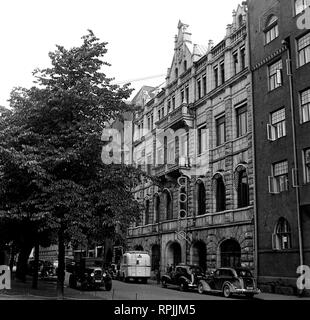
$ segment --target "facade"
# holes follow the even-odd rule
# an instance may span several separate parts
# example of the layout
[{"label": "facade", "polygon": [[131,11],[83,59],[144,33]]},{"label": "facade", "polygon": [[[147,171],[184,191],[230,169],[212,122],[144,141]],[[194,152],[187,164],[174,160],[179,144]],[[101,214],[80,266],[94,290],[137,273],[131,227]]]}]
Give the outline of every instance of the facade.
[{"label": "facade", "polygon": [[250,61],[253,79],[254,128],[255,136],[256,188],[258,251],[258,278],[261,288],[266,291],[282,293],[296,293],[297,266],[310,264],[310,122],[310,91],[309,87],[310,73],[310,30],[306,28],[310,19],[309,9],[305,10],[309,1],[297,0],[257,0],[248,0],[250,49],[251,54]]},{"label": "facade", "polygon": [[165,86],[143,105],[140,112],[136,113],[134,119],[133,159],[135,164],[157,178],[156,183],[147,180],[135,190],[136,197],[145,204],[145,210],[140,223],[128,229],[128,249],[148,250],[152,258],[152,270],[165,272],[167,265],[175,265],[182,262],[200,265],[204,269],[213,269],[220,266],[245,266],[254,269],[254,192],[252,138],[252,112],[250,72],[248,67],[247,16],[245,6],[240,6],[233,13],[233,23],[227,26],[226,37],[214,47],[211,40],[206,48],[192,43],[188,25],[179,21],[172,64],[168,70]]}]

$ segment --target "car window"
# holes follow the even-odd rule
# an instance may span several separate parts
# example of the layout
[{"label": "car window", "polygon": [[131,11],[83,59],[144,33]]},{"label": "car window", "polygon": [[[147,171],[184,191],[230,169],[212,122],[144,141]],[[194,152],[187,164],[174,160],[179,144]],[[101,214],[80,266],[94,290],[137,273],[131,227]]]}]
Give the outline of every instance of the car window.
[{"label": "car window", "polygon": [[232,271],[231,270],[223,269],[224,270],[220,270],[220,275],[223,276],[228,277],[226,276],[230,277],[233,276]]},{"label": "car window", "polygon": [[253,277],[251,272],[248,270],[241,269],[237,269],[236,271],[239,277]]}]

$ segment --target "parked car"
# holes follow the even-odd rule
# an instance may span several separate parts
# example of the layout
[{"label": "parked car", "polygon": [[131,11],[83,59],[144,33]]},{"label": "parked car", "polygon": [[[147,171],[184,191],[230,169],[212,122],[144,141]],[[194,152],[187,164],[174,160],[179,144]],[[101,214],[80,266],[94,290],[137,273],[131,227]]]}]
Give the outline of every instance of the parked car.
[{"label": "parked car", "polygon": [[66,269],[67,272],[70,273],[69,278],[69,287],[74,288],[78,288],[79,286],[82,290],[91,289],[98,289],[104,287],[106,291],[110,291],[112,288],[112,279],[108,272],[107,272],[101,267],[94,265],[90,265],[86,262],[87,258],[82,259],[77,261],[73,261],[67,264]]},{"label": "parked car", "polygon": [[256,286],[255,280],[252,274],[249,269],[243,268],[218,268],[204,279],[200,280],[198,286],[198,292],[202,294],[202,293],[207,292],[214,292],[221,293],[227,298],[234,294],[239,295],[245,295],[250,298],[253,298],[254,295],[260,293],[260,290]]},{"label": "parked car", "polygon": [[200,280],[205,279],[205,275],[200,267],[196,265],[178,265],[166,274],[161,277],[162,287],[166,287],[169,285],[178,286],[181,291],[186,291],[190,289],[197,289]]}]

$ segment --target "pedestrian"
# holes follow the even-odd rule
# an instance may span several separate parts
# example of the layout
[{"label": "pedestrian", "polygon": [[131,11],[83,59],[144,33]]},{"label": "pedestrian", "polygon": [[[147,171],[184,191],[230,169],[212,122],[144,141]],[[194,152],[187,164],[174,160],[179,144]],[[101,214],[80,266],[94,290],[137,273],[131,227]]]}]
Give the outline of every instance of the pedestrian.
[{"label": "pedestrian", "polygon": [[160,284],[160,271],[161,270],[157,269],[156,277],[157,281],[157,284]]}]

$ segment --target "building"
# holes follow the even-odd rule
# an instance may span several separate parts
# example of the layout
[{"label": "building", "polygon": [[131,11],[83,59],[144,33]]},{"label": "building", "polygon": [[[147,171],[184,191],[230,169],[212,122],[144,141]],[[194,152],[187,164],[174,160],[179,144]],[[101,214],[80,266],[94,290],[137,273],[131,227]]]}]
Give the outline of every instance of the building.
[{"label": "building", "polygon": [[253,79],[253,90],[256,178],[257,232],[258,249],[257,253],[258,279],[261,288],[266,291],[281,293],[296,293],[297,269],[299,265],[310,265],[310,138],[310,91],[309,87],[310,79],[310,30],[306,28],[310,19],[308,1],[298,0],[262,0],[258,1],[248,0],[250,50],[250,62]]},{"label": "building", "polygon": [[206,48],[192,43],[188,25],[179,21],[171,67],[168,70],[165,86],[143,106],[142,110],[135,114],[134,123],[133,156],[134,163],[158,179],[156,184],[147,180],[135,190],[136,197],[145,204],[145,211],[139,223],[128,230],[128,245],[130,249],[142,249],[150,252],[152,259],[152,270],[166,271],[167,265],[175,265],[179,263],[189,263],[198,264],[204,269],[213,269],[220,266],[246,266],[254,269],[254,192],[252,138],[252,112],[250,72],[248,66],[247,17],[245,5],[233,12],[233,23],[227,26],[226,37],[214,47],[211,40]]}]

